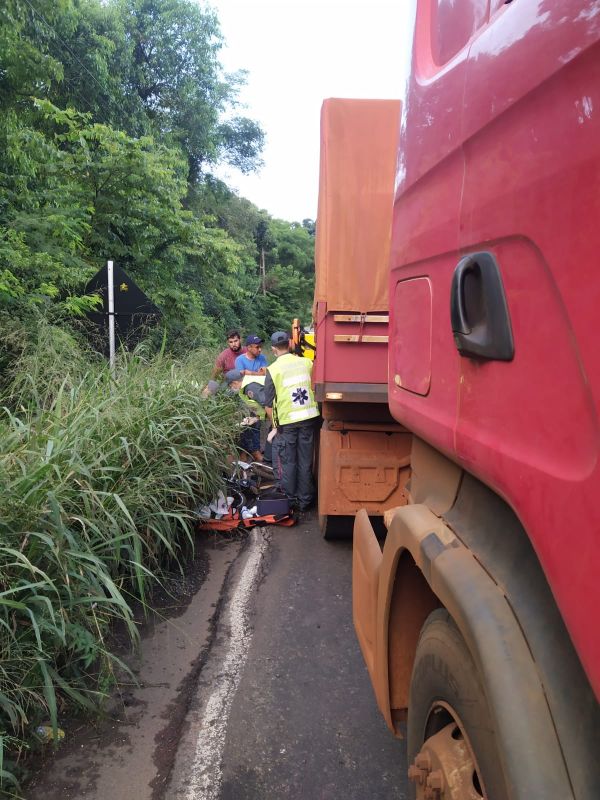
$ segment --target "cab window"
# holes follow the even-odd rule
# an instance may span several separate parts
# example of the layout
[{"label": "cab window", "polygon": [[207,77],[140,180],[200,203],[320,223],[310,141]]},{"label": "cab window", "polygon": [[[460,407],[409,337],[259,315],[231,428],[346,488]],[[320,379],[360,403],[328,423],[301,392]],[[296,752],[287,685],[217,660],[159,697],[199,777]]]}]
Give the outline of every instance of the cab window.
[{"label": "cab window", "polygon": [[486,22],[488,15],[489,0],[431,0],[431,45],[433,60],[438,65],[444,65],[465,46],[475,32]]}]

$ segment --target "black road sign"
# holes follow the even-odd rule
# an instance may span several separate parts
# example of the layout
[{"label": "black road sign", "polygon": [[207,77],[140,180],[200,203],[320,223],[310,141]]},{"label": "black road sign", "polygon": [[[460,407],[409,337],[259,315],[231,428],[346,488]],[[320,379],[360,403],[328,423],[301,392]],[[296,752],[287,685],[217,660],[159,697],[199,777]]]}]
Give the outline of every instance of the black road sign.
[{"label": "black road sign", "polygon": [[[135,283],[117,264],[113,265],[115,334],[121,344],[131,348],[140,340],[146,328],[156,325],[162,316],[160,311],[147,296]],[[105,264],[88,283],[86,287],[86,294],[98,293],[103,299],[102,310],[87,313],[88,318],[105,332],[100,349],[108,353],[108,269]]]}]

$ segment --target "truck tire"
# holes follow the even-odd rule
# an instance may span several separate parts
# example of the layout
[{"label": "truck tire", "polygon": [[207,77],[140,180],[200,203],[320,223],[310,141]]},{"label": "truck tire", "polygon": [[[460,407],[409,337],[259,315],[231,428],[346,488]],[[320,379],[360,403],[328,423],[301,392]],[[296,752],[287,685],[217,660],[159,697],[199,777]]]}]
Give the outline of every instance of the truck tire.
[{"label": "truck tire", "polygon": [[354,517],[348,516],[319,514],[319,527],[324,539],[328,541],[335,541],[352,539],[353,529]]},{"label": "truck tire", "polygon": [[418,799],[433,797],[448,800],[510,800],[500,764],[499,747],[480,675],[463,638],[446,609],[437,609],[429,615],[422,628],[416,652],[410,688],[407,743],[409,771],[413,794]]}]

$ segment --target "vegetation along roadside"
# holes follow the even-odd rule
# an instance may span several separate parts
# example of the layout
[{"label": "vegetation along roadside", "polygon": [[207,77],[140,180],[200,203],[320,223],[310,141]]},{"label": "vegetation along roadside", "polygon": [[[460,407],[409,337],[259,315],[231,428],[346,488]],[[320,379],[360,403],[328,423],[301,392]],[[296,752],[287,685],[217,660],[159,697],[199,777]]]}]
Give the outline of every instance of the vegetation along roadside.
[{"label": "vegetation along roadside", "polygon": [[[47,718],[55,730],[67,705],[98,709],[111,687],[117,661],[106,638],[112,624],[119,619],[135,643],[137,636],[130,605],[134,596],[144,603],[151,587],[191,540],[194,506],[212,497],[220,483],[235,428],[237,408],[226,396],[199,402],[199,382],[209,366],[196,352],[180,363],[167,356],[121,355],[115,381],[103,362],[87,359],[78,342],[42,325],[35,348],[26,348],[13,375],[12,392],[5,392],[0,425],[0,698],[2,782],[5,791],[14,779],[14,758],[32,737],[37,725]],[[32,376],[31,364],[39,365]]]},{"label": "vegetation along roadside", "polygon": [[[215,173],[223,163],[247,173],[260,167],[264,136],[259,123],[239,114],[238,94],[246,73],[225,73],[219,60],[223,41],[216,12],[207,3],[182,0],[7,0],[0,4],[0,792],[17,795],[16,774],[38,723],[49,720],[54,731],[67,705],[97,709],[110,688],[116,659],[106,634],[117,619],[137,638],[131,612],[132,597],[146,602],[150,588],[190,538],[191,506],[212,496],[219,482],[237,411],[223,397],[200,403],[198,390],[208,363],[228,327],[263,334],[288,326],[292,315],[309,319],[314,277],[314,221],[279,221],[232,191]],[[160,309],[163,318],[154,342],[130,355],[121,352],[115,380],[78,331],[80,319],[99,302],[84,287],[108,259],[115,260]]]}]

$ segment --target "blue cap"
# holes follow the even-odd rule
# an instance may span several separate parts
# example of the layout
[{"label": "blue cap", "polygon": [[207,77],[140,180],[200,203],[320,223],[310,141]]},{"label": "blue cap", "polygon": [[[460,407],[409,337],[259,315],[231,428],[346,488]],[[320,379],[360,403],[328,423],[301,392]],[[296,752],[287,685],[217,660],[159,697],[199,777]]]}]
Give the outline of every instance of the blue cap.
[{"label": "blue cap", "polygon": [[249,335],[246,339],[246,345],[261,344],[262,344],[264,340],[258,336],[256,335]]}]

